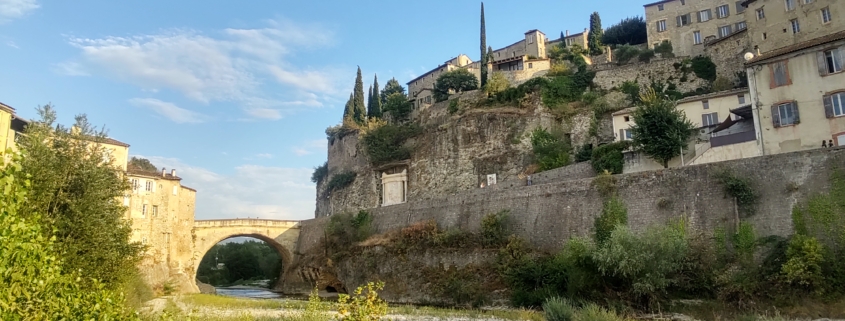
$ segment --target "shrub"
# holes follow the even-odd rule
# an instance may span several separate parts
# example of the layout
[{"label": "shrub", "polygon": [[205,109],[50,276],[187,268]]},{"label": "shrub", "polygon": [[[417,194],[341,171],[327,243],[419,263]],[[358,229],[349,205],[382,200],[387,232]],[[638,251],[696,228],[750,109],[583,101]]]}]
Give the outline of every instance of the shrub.
[{"label": "shrub", "polygon": [[630,146],[630,141],[620,141],[614,143],[606,144],[593,149],[593,152],[591,158],[591,164],[593,168],[597,173],[601,173],[607,171],[613,174],[621,174],[623,170],[624,160],[622,152]]},{"label": "shrub", "polygon": [[711,87],[711,91],[715,92],[729,90],[733,88],[734,86],[733,82],[729,79],[724,77],[717,77],[715,81],[712,83]]},{"label": "shrub", "polygon": [[699,56],[692,58],[691,63],[692,70],[698,78],[704,79],[710,82],[715,81],[717,76],[716,73],[716,66],[709,57],[705,56]]},{"label": "shrub", "polygon": [[546,300],[543,304],[543,310],[545,315],[545,319],[549,321],[573,321],[574,319],[576,309],[567,299],[558,297],[553,297]]},{"label": "shrub", "polygon": [[382,106],[382,112],[390,114],[394,119],[398,121],[402,121],[407,120],[410,114],[413,109],[413,104],[408,100],[407,96],[403,93],[393,93],[385,98],[385,102]]},{"label": "shrub", "polygon": [[635,81],[631,81],[629,80],[622,83],[620,87],[620,91],[628,96],[632,104],[636,104],[640,102],[639,97],[640,99],[640,85]]},{"label": "shrub", "polygon": [[651,59],[655,57],[655,51],[648,49],[639,53],[638,58],[639,62],[649,63]]},{"label": "shrub", "polygon": [[554,135],[542,128],[538,128],[533,131],[531,139],[533,154],[539,166],[539,171],[544,171],[565,166],[570,163],[569,155],[570,149],[569,143],[558,135]]},{"label": "shrub", "polygon": [[374,165],[380,165],[396,161],[404,160],[410,158],[412,149],[408,146],[404,146],[407,140],[419,134],[421,131],[419,127],[415,125],[402,125],[389,124],[368,132],[363,138],[363,142],[371,163]]},{"label": "shrub", "polygon": [[749,216],[754,214],[754,209],[758,197],[751,185],[750,180],[738,176],[730,170],[722,170],[715,174],[716,179],[723,185],[723,189],[726,195],[735,198],[740,212],[745,215]]},{"label": "shrub", "polygon": [[575,162],[581,163],[579,162],[589,161],[591,158],[593,149],[593,145],[588,143],[586,144],[585,144],[580,147],[575,155]]},{"label": "shrub", "polygon": [[482,240],[486,246],[501,246],[507,239],[507,222],[509,210],[502,210],[501,212],[486,215],[482,220],[481,225]]},{"label": "shrub", "polygon": [[[360,286],[354,291],[353,295],[339,294],[338,299],[338,312],[340,320],[345,321],[378,321],[387,314],[387,303],[379,297],[377,291],[383,289],[385,283],[381,282],[376,283],[370,282],[365,286]],[[366,288],[366,294],[363,293]]]},{"label": "shrub", "polygon": [[317,183],[321,182],[324,178],[328,176],[328,171],[327,162],[325,162],[325,163],[321,165],[314,168],[314,172],[312,173],[311,180],[312,182]]},{"label": "shrub", "polygon": [[604,30],[602,37],[602,43],[606,45],[622,45],[629,44],[634,45],[648,42],[647,41],[647,30],[645,21],[642,16],[639,16],[624,19],[618,23]]},{"label": "shrub", "polygon": [[548,72],[547,71],[547,76],[551,77],[558,76],[566,76],[571,75],[571,71],[569,67],[564,63],[560,62],[555,62],[553,63],[552,63]]},{"label": "shrub", "polygon": [[459,99],[454,99],[449,101],[448,112],[451,114],[455,114],[459,109]]},{"label": "shrub", "polygon": [[450,90],[457,92],[467,91],[477,89],[479,85],[478,78],[466,69],[456,69],[442,74],[436,79],[433,90],[435,101],[440,102],[448,99]]},{"label": "shrub", "polygon": [[617,226],[627,226],[627,210],[624,204],[618,197],[612,196],[604,203],[601,214],[594,220],[594,240],[600,245],[605,243],[611,236]]},{"label": "shrub", "polygon": [[331,192],[345,188],[353,183],[357,175],[354,171],[347,171],[342,173],[333,175],[328,183],[326,187],[326,191]]},{"label": "shrub", "polygon": [[577,315],[577,320],[582,321],[620,321],[624,320],[614,312],[592,303],[590,303],[580,310]]},{"label": "shrub", "polygon": [[369,212],[361,210],[356,214],[340,214],[331,216],[329,222],[326,226],[326,242],[327,248],[331,250],[335,260],[345,256],[354,243],[363,241],[369,237],[372,233],[371,227],[372,221],[372,217]]},{"label": "shrub", "polygon": [[482,286],[484,281],[476,269],[467,267],[463,268],[458,268],[451,266],[433,284],[435,291],[440,297],[447,298],[457,305],[468,305],[471,307],[477,307],[483,304],[486,300],[486,293]]},{"label": "shrub", "polygon": [[614,54],[614,58],[619,66],[627,63],[633,58],[640,54],[640,50],[638,47],[625,44],[619,47]]},{"label": "shrub", "polygon": [[824,262],[824,248],[815,238],[801,235],[794,235],[790,241],[787,251],[787,261],[781,266],[781,272],[784,282],[790,285],[812,290],[819,288],[823,285],[824,278],[821,267]]},{"label": "shrub", "polygon": [[660,54],[662,58],[670,58],[674,57],[673,51],[673,47],[670,41],[666,40],[662,42],[653,49],[654,53]]},{"label": "shrub", "polygon": [[502,72],[497,71],[492,74],[490,79],[485,86],[484,90],[487,95],[494,95],[507,89],[511,87],[509,82]]}]

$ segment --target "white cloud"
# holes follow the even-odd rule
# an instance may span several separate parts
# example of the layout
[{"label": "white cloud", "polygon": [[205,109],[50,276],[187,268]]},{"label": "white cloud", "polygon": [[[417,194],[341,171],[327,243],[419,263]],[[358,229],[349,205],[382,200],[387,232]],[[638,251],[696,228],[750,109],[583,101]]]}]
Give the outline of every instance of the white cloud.
[{"label": "white cloud", "polygon": [[224,175],[202,168],[188,165],[177,159],[152,156],[147,158],[158,167],[175,168],[178,176],[183,178],[182,184],[197,189],[196,211],[195,215],[197,219],[237,218],[254,217],[270,219],[281,219],[298,220],[314,218],[315,206],[315,185],[310,182],[310,176],[313,170],[309,168],[289,168],[248,165],[237,166],[231,175]]},{"label": "white cloud", "polygon": [[133,105],[150,109],[158,114],[163,116],[176,123],[199,123],[204,121],[208,118],[205,115],[179,107],[172,103],[150,98],[134,98],[129,100],[129,103]]},{"label": "white cloud", "polygon": [[81,64],[74,62],[64,62],[60,63],[54,64],[53,68],[54,72],[64,75],[69,76],[88,76],[90,75],[84,68]]},{"label": "white cloud", "polygon": [[260,153],[256,155],[257,158],[262,159],[269,159],[273,157],[273,155],[268,153]]},{"label": "white cloud", "polygon": [[39,8],[40,6],[36,0],[0,0],[0,23],[12,20],[21,17],[34,10]]},{"label": "white cloud", "polygon": [[312,152],[308,150],[303,148],[295,147],[293,150],[294,154],[297,156],[304,156],[312,154]]},{"label": "white cloud", "polygon": [[297,156],[304,156],[309,155],[315,153],[313,152],[325,151],[327,147],[327,139],[319,139],[315,140],[308,141],[303,143],[298,146],[293,147],[292,152]]},{"label": "white cloud", "polygon": [[[268,27],[252,29],[225,29],[217,33],[205,34],[190,30],[172,30],[150,35],[119,37],[92,38],[70,37],[68,42],[80,50],[82,56],[64,64],[72,67],[74,63],[84,67],[91,73],[115,78],[148,91],[169,90],[178,92],[193,100],[203,103],[226,101],[239,103],[248,116],[263,119],[280,119],[283,113],[280,109],[322,106],[322,101],[338,93],[339,82],[333,69],[326,67],[322,69],[301,69],[286,60],[294,52],[308,49],[312,47],[329,45],[332,41],[332,34],[318,27],[296,25],[290,22],[272,20],[267,22]],[[290,101],[282,101],[263,92],[265,86],[274,84],[288,90],[282,93],[286,97],[300,97]]]}]

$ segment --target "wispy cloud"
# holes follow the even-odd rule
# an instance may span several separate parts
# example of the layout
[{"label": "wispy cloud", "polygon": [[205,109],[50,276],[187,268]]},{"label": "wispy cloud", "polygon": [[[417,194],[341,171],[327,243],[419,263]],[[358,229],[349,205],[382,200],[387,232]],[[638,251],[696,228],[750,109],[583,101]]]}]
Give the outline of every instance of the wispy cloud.
[{"label": "wispy cloud", "polygon": [[204,121],[208,118],[205,115],[179,107],[172,103],[150,98],[134,98],[129,100],[129,103],[133,105],[150,109],[156,113],[176,123],[199,123]]},{"label": "wispy cloud", "polygon": [[10,40],[11,41],[7,41],[6,44],[8,46],[15,49],[20,49],[20,48],[15,42]]},{"label": "wispy cloud", "polygon": [[22,17],[30,12],[39,8],[40,4],[35,0],[0,0],[0,23],[6,22]]},{"label": "wispy cloud", "polygon": [[[286,109],[307,107],[322,106],[322,101],[338,94],[339,81],[333,68],[303,69],[287,61],[288,56],[294,52],[332,44],[333,34],[317,26],[298,25],[288,21],[269,20],[264,28],[246,29],[227,29],[211,34],[206,34],[191,30],[177,29],[149,35],[96,38],[69,37],[69,43],[80,50],[81,56],[64,64],[68,66],[80,65],[93,74],[111,77],[149,91],[168,90],[178,92],[192,100],[206,104],[217,101],[237,102],[248,116],[263,119],[280,119]],[[266,91],[268,85],[280,86],[285,97],[301,97],[290,101],[279,99]]]},{"label": "wispy cloud", "polygon": [[175,168],[179,176],[183,178],[182,184],[197,189],[196,210],[195,215],[197,219],[204,219],[257,217],[271,219],[286,219],[299,220],[313,218],[315,206],[315,186],[309,181],[313,168],[291,168],[242,165],[235,168],[232,174],[226,175],[196,166],[189,165],[178,159],[152,156],[147,158],[158,167]]},{"label": "wispy cloud", "polygon": [[307,141],[299,145],[292,148],[293,153],[297,156],[304,156],[312,154],[321,151],[325,151],[327,147],[327,143],[326,139],[319,139]]},{"label": "wispy cloud", "polygon": [[53,68],[54,72],[64,75],[69,76],[88,76],[90,75],[84,68],[81,64],[74,62],[64,62],[60,63],[54,64]]}]

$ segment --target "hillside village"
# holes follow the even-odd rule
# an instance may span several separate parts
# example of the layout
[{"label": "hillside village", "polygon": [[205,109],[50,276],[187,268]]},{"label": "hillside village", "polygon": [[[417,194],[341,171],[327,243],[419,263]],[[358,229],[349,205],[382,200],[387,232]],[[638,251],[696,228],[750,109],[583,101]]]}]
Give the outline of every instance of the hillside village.
[{"label": "hillside village", "polygon": [[[360,67],[355,88],[346,107],[342,124],[328,129],[329,154],[327,163],[315,170],[313,180],[318,183],[316,217],[402,203],[487,187],[525,186],[551,179],[590,177],[607,170],[612,173],[628,173],[703,164],[845,145],[845,75],[841,73],[845,56],[845,20],[845,2],[830,0],[755,0],[737,1],[712,0],[669,0],[644,4],[644,20],[628,19],[604,30],[597,12],[590,17],[591,25],[580,33],[560,32],[560,37],[549,37],[541,30],[529,30],[515,43],[495,49],[487,45],[482,3],[480,60],[461,53],[406,83],[408,92],[393,78],[381,92],[376,78],[365,105]],[[672,101],[696,130],[665,166],[633,145],[634,116],[641,94],[651,91]],[[545,133],[564,155],[548,164],[538,152],[537,139]],[[644,34],[632,43],[612,38],[621,31]]]}]

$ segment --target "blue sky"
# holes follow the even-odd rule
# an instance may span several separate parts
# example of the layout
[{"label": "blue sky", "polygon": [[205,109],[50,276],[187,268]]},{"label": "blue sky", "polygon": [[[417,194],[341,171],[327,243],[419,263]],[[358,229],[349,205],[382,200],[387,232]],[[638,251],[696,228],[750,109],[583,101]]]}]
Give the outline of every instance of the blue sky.
[{"label": "blue sky", "polygon": [[[461,53],[478,59],[479,1],[428,1],[207,1],[0,0],[0,101],[17,109],[19,116],[33,119],[36,107],[51,102],[59,112],[60,122],[70,123],[76,114],[85,113],[94,124],[107,126],[109,136],[130,144],[130,154],[149,158],[160,167],[175,168],[185,184],[198,190],[196,213],[198,219],[250,217],[281,219],[306,219],[314,217],[315,185],[309,181],[312,168],[326,161],[325,128],[338,123],[355,78],[356,66],[361,66],[367,87],[376,73],[382,86],[393,76],[403,83]],[[579,32],[588,26],[589,14],[599,10],[605,28],[627,16],[643,15],[642,1],[620,0],[560,1],[486,1],[487,43],[495,49],[517,42],[529,29],[539,29],[554,39],[563,31]]]}]

